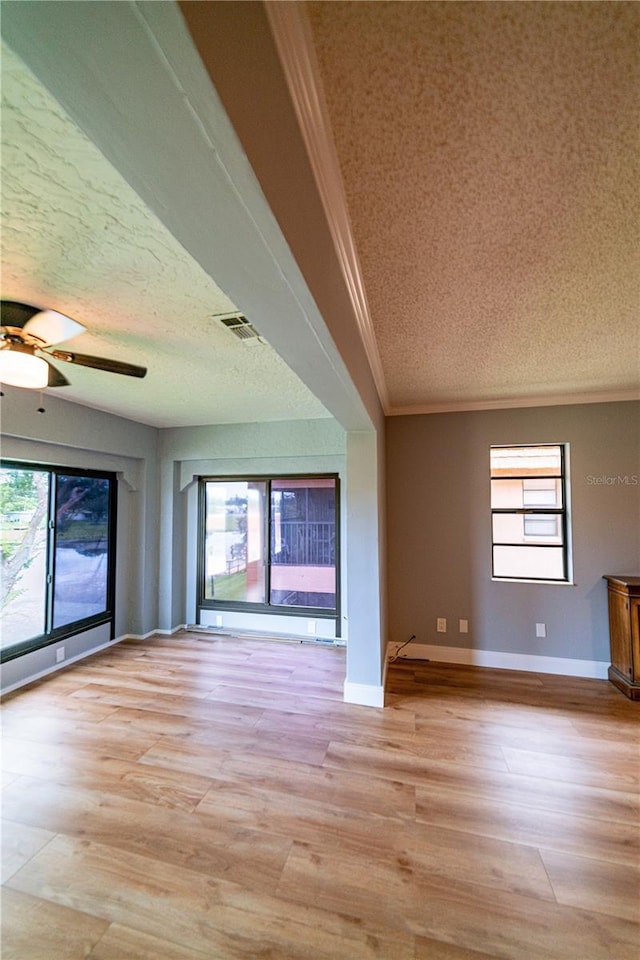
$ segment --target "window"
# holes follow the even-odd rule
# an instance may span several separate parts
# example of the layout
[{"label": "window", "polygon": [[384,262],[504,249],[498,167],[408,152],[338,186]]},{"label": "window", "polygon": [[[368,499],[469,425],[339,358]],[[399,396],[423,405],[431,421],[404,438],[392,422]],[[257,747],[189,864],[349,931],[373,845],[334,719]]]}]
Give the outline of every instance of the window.
[{"label": "window", "polygon": [[245,609],[282,613],[286,610],[335,617],[338,609],[338,551],[337,547],[338,481],[336,477],[308,477],[202,479],[201,484],[201,568],[199,605],[210,608]]},{"label": "window", "polygon": [[9,659],[111,619],[113,608],[113,568],[115,524],[115,477],[111,474],[3,462],[0,467],[1,537],[1,568],[2,660]]},{"label": "window", "polygon": [[490,467],[492,530],[492,573],[494,578],[567,582],[569,578],[569,562],[567,544],[567,497],[565,459],[565,447],[562,443],[527,446],[492,447],[490,451]]},{"label": "window", "polygon": [[204,599],[221,602],[247,602],[263,604],[266,598],[265,559],[266,481],[206,481],[205,486],[205,506]]}]

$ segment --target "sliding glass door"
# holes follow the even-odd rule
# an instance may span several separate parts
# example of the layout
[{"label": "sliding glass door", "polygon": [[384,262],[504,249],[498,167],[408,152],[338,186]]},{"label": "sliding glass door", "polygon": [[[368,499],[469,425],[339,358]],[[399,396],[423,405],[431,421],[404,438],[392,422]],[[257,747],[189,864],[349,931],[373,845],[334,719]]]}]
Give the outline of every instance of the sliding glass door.
[{"label": "sliding glass door", "polygon": [[53,597],[53,629],[98,615],[108,609],[109,558],[110,482],[107,478],[61,474],[56,477],[55,514],[55,547]]},{"label": "sliding glass door", "polygon": [[331,478],[273,480],[271,484],[271,557],[270,602],[276,605],[334,610],[336,606],[336,503],[335,480]]},{"label": "sliding glass door", "polygon": [[1,467],[0,473],[1,520],[0,537],[1,558],[0,607],[2,618],[1,644],[3,649],[13,646],[45,633],[47,609],[47,549],[50,485],[50,476],[47,471]]},{"label": "sliding glass door", "polygon": [[0,548],[1,570],[0,610],[2,623],[2,658],[7,659],[57,640],[64,636],[109,619],[113,609],[113,581],[116,482],[113,475],[4,462],[0,468]]},{"label": "sliding glass door", "polygon": [[338,606],[337,575],[338,553],[338,479],[332,477],[315,477],[202,479],[201,526],[202,531],[200,605],[205,607],[248,608],[284,613],[282,608],[336,617]]},{"label": "sliding glass door", "polygon": [[264,603],[266,594],[265,579],[265,545],[264,541],[266,486],[265,481],[210,481],[205,484],[205,506],[204,599],[217,601]]}]

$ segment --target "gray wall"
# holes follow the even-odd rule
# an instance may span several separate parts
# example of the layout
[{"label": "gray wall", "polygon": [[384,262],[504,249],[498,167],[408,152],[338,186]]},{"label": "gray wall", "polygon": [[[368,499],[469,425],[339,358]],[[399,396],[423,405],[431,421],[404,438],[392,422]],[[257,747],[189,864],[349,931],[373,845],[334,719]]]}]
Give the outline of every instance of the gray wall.
[{"label": "gray wall", "polygon": [[[61,641],[33,651],[2,664],[1,678],[2,692],[4,694],[22,686],[27,682],[36,679],[63,668],[67,664],[83,658],[112,644],[109,624],[103,624]],[[57,663],[56,652],[63,651],[63,664]]]},{"label": "gray wall", "polygon": [[[608,573],[640,574],[640,404],[636,402],[613,403],[396,417],[387,423],[387,496],[389,636],[392,641],[404,641],[415,632],[418,643],[605,662],[609,658],[606,584],[601,577]],[[542,443],[563,442],[570,444],[571,521],[573,538],[574,586],[491,581],[489,445]],[[436,633],[436,617],[448,618],[448,634]],[[535,623],[546,623],[547,638],[535,638]],[[458,618],[469,619],[469,635],[458,633]]]},{"label": "gray wall", "polygon": [[[197,477],[202,476],[221,476],[276,473],[335,472],[344,477],[345,451],[345,433],[335,420],[328,418],[323,420],[223,425],[165,429],[160,431],[161,490],[159,624],[161,628],[168,629],[193,620],[196,586],[194,580],[197,549]],[[248,616],[245,628],[251,629],[252,619]]]}]

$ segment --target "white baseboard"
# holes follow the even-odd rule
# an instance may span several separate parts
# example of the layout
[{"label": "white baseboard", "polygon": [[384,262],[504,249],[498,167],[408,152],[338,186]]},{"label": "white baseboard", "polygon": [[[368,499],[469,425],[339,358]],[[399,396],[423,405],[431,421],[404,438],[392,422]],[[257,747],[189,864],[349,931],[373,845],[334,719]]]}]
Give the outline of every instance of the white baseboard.
[{"label": "white baseboard", "polygon": [[186,624],[182,624],[170,629],[159,629],[152,631],[151,635],[154,633],[163,635],[167,636],[171,636],[178,632],[186,629]]},{"label": "white baseboard", "polygon": [[106,649],[120,642],[121,637],[106,642],[82,652],[59,663],[53,665],[36,673],[23,678],[10,686],[2,688],[2,696],[10,693],[26,685],[59,671],[64,669],[71,664],[75,663]]},{"label": "white baseboard", "polygon": [[[431,660],[437,662],[462,664],[513,670],[607,680],[609,663],[607,662],[525,654],[457,647],[447,647],[438,645],[411,643],[402,649],[397,659]],[[389,655],[393,654],[398,645],[389,643],[388,647]]]},{"label": "white baseboard", "polygon": [[350,703],[367,706],[380,708],[384,707],[384,685],[363,684],[344,680],[344,701]]},{"label": "white baseboard", "polygon": [[171,636],[183,629],[186,629],[186,625],[182,624],[170,629],[155,629],[143,634],[136,634],[128,633],[120,636],[113,642],[120,642],[126,640],[145,640],[153,636],[158,634],[166,636]]}]

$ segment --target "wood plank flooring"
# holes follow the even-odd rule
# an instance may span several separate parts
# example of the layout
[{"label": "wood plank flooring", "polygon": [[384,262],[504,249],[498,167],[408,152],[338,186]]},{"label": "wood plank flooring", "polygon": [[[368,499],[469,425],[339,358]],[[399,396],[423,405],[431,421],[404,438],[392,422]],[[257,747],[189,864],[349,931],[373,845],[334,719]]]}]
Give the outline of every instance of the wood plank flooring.
[{"label": "wood plank flooring", "polygon": [[640,824],[639,703],[631,703],[609,683],[403,660],[390,666],[385,710],[343,704],[344,650],[186,632],[140,642],[128,641],[6,698],[2,708],[3,960],[453,960],[637,960],[640,956]]}]

